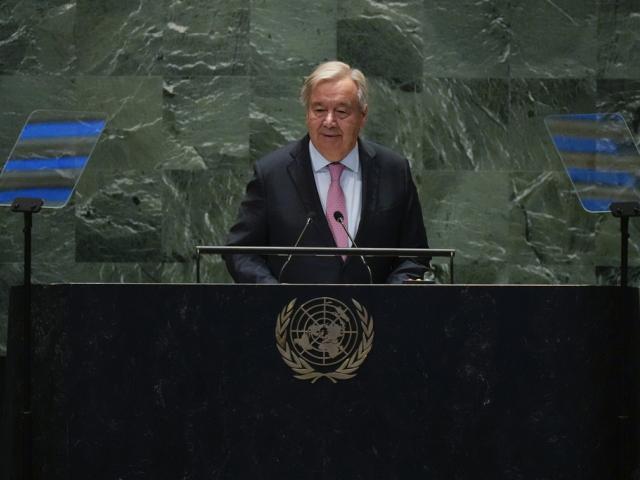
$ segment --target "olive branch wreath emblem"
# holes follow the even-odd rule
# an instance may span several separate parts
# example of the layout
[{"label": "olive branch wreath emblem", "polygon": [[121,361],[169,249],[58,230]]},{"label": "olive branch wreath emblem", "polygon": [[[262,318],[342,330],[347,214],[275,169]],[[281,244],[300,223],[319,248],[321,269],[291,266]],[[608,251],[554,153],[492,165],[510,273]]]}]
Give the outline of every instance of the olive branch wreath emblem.
[{"label": "olive branch wreath emblem", "polygon": [[338,380],[345,380],[353,378],[371,350],[374,336],[373,321],[364,307],[354,299],[351,299],[362,328],[362,338],[355,352],[341,363],[334,371],[322,372],[314,369],[312,365],[293,350],[287,341],[288,329],[297,299],[294,299],[285,306],[278,316],[275,329],[275,333],[277,348],[283,360],[295,373],[294,378],[302,380],[310,380],[312,384],[324,376],[336,384]]}]

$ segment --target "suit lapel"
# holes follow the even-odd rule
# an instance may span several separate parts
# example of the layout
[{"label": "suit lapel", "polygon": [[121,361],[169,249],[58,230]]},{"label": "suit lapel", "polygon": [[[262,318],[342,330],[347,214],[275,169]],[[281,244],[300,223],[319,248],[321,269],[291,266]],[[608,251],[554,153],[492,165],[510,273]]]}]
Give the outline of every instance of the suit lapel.
[{"label": "suit lapel", "polygon": [[290,177],[295,186],[299,196],[307,214],[313,212],[315,216],[313,224],[316,232],[318,232],[320,245],[325,246],[336,246],[323,210],[319,195],[318,195],[309,152],[309,135],[302,139],[291,153],[292,161],[287,168]]}]

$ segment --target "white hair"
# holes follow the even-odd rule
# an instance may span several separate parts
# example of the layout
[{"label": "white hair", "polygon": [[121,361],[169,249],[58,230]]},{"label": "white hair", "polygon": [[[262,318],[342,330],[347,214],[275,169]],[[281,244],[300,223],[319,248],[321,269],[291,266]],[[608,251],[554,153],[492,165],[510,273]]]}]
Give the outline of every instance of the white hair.
[{"label": "white hair", "polygon": [[305,78],[300,94],[300,100],[304,106],[308,109],[312,90],[321,82],[331,80],[337,80],[348,77],[352,79],[357,87],[357,91],[358,101],[361,112],[365,112],[367,108],[367,98],[368,88],[367,81],[364,75],[360,70],[351,68],[348,64],[337,61],[328,61],[317,66],[313,72]]}]

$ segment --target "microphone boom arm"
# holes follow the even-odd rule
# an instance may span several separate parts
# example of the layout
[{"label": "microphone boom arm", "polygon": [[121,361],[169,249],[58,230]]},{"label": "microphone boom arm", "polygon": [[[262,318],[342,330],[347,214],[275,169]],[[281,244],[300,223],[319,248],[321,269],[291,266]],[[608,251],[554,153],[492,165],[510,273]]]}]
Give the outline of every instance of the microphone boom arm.
[{"label": "microphone boom arm", "polygon": [[[354,247],[358,248],[357,244],[350,234],[348,230],[344,224],[344,218],[343,214],[339,211],[335,211],[333,215],[335,220],[341,225],[348,237],[351,241]],[[370,268],[363,255],[359,255],[362,261],[368,272],[370,284],[373,284],[372,273]]]}]

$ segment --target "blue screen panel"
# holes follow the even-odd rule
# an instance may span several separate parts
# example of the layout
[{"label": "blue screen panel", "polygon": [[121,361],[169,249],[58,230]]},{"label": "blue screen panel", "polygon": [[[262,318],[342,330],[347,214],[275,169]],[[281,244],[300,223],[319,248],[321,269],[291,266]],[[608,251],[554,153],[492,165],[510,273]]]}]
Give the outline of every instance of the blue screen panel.
[{"label": "blue screen panel", "polygon": [[100,112],[49,110],[36,110],[30,114],[12,151],[0,174],[0,206],[10,206],[16,198],[42,198],[44,208],[63,208],[69,200],[107,123],[107,114]]},{"label": "blue screen panel", "polygon": [[5,165],[5,169],[9,171],[45,170],[53,170],[76,169],[83,168],[88,160],[88,157],[84,156],[78,156],[76,157],[66,157],[46,159],[38,158],[17,160],[13,159],[9,160]]},{"label": "blue screen panel", "polygon": [[626,124],[624,116],[619,113],[592,113],[584,114],[553,115],[545,117],[545,125],[583,207],[590,212],[608,212],[612,202],[640,202],[639,178],[640,174],[640,157],[636,144],[636,140]]},{"label": "blue screen panel", "polygon": [[636,183],[636,177],[633,173],[625,172],[597,171],[597,170],[568,167],[567,171],[571,179],[576,183],[582,183],[600,185],[616,186],[628,188],[634,187]]},{"label": "blue screen panel", "polygon": [[94,120],[90,121],[58,121],[34,123],[26,125],[20,137],[20,140],[30,140],[60,137],[85,137],[98,136],[102,131],[105,125],[105,121],[99,120]]},{"label": "blue screen panel", "polygon": [[614,154],[619,150],[619,146],[613,141],[609,139],[605,139],[601,138],[597,139],[572,137],[566,136],[561,136],[555,135],[553,140],[558,150],[565,152],[584,153],[591,153]]}]

